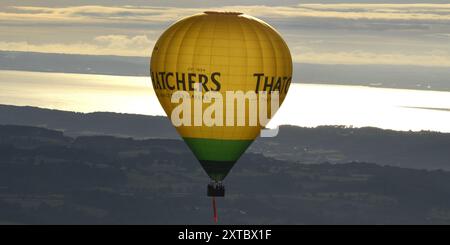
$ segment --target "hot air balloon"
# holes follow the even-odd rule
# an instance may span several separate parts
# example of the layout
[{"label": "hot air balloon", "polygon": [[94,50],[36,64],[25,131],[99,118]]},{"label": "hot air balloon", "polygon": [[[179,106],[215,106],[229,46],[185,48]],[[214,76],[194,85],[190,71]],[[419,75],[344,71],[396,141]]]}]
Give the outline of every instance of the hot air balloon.
[{"label": "hot air balloon", "polygon": [[[150,65],[150,71],[153,87],[158,98],[168,117],[174,122],[173,114],[180,104],[172,102],[174,95],[181,91],[189,95],[190,99],[200,100],[200,112],[195,109],[195,102],[188,105],[189,109],[183,112],[183,116],[191,116],[190,123],[175,125],[178,132],[199,161],[201,165],[211,179],[207,189],[207,196],[224,196],[225,190],[222,182],[236,162],[259,134],[264,125],[259,122],[255,124],[235,125],[238,120],[250,121],[254,112],[251,108],[251,102],[256,98],[249,98],[244,103],[247,110],[243,113],[237,109],[231,113],[224,108],[232,103],[227,97],[227,92],[254,92],[257,100],[263,93],[271,99],[272,92],[278,92],[280,106],[288,91],[292,75],[292,59],[287,45],[278,32],[268,24],[254,17],[240,13],[232,12],[213,12],[209,11],[181,19],[173,24],[160,36],[153,49]],[[227,99],[222,103],[224,110],[214,112],[216,118],[220,114],[220,120],[213,125],[197,124],[194,119],[197,114],[208,113],[208,106],[212,104],[212,99],[206,103],[194,94],[206,95],[210,92],[215,92]],[[232,118],[235,124],[231,125],[225,123]],[[275,111],[268,113],[272,116]],[[256,108],[260,109],[261,103]]]}]

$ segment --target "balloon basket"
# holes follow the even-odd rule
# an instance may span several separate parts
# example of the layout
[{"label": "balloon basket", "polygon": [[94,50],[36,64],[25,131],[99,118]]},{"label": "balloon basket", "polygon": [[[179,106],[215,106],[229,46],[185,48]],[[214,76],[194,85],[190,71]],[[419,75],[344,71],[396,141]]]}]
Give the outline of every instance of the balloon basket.
[{"label": "balloon basket", "polygon": [[224,197],[225,195],[225,188],[222,184],[217,182],[213,182],[213,183],[208,184],[207,191],[207,196],[214,197]]}]

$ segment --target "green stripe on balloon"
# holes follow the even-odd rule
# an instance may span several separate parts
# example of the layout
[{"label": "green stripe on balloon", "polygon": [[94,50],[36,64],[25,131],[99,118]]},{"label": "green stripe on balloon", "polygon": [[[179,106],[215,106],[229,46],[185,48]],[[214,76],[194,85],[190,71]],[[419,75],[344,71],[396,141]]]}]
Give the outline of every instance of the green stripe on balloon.
[{"label": "green stripe on balloon", "polygon": [[213,180],[220,181],[224,179],[234,164],[250,145],[254,140],[231,140],[215,139],[193,138],[183,138],[189,147],[200,162],[202,166],[207,173]]}]

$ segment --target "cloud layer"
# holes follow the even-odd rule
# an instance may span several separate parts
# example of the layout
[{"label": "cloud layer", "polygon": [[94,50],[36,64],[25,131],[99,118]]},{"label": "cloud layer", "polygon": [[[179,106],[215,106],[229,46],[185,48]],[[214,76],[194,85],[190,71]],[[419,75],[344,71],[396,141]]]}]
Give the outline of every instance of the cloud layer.
[{"label": "cloud layer", "polygon": [[150,56],[153,45],[155,41],[149,39],[147,36],[143,35],[130,37],[123,35],[106,35],[104,36],[98,36],[93,39],[92,42],[58,43],[38,44],[33,44],[26,42],[4,42],[0,41],[0,50],[25,51],[34,52],[55,53],[76,54],[99,55],[139,56]]},{"label": "cloud layer", "polygon": [[[185,16],[209,10],[237,11],[249,14],[275,24],[286,38],[293,54],[295,62],[330,64],[393,64],[450,67],[450,45],[448,45],[450,32],[450,4],[362,4],[302,4],[286,6],[245,5],[210,8],[133,6],[83,6],[61,7],[12,6],[0,10],[0,27],[10,29],[7,34],[0,34],[0,50],[7,50],[102,55],[149,56],[156,39],[165,27],[174,21]],[[64,35],[74,35],[71,39],[61,37],[60,33],[50,34],[55,25],[61,25],[68,30]],[[24,38],[25,34],[35,26],[38,43],[30,38]],[[38,32],[45,29],[46,33],[39,36]],[[96,32],[102,30],[102,35]],[[82,39],[78,35],[85,35]]]},{"label": "cloud layer", "polygon": [[0,12],[0,20],[9,21],[21,21],[62,22],[103,22],[107,21],[118,22],[131,22],[154,21],[164,22],[173,21],[184,16],[209,10],[219,10],[238,11],[264,18],[325,18],[348,19],[401,20],[409,20],[450,21],[450,4],[301,4],[293,6],[268,6],[260,5],[250,6],[246,5],[240,6],[228,6],[217,8],[188,8],[166,7],[124,6],[80,6],[55,8],[45,7],[17,6],[10,7],[8,12]]},{"label": "cloud layer", "polygon": [[[7,50],[37,52],[54,53],[101,55],[138,56],[145,57],[149,57],[155,41],[150,39],[144,35],[130,37],[122,35],[105,35],[96,37],[90,42],[62,43],[36,44],[31,44],[27,42],[0,42],[0,50]],[[317,64],[376,64],[409,65],[450,67],[450,54],[446,53],[434,52],[419,54],[405,54],[400,52],[388,53],[371,52],[358,50],[349,52],[339,51],[331,52],[315,51],[306,47],[304,48],[294,48],[292,51],[293,62]]]}]

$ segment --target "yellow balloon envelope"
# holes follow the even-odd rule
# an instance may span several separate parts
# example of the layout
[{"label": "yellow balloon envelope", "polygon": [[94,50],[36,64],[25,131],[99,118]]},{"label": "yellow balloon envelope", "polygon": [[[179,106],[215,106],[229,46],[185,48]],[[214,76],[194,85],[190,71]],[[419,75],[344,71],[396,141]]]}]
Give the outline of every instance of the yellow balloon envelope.
[{"label": "yellow balloon envelope", "polygon": [[[173,122],[172,114],[179,104],[171,101],[174,94],[180,91],[184,91],[195,100],[200,99],[194,96],[196,92],[204,95],[211,91],[219,93],[226,99],[227,91],[232,92],[241,91],[245,93],[249,91],[256,92],[258,98],[263,90],[269,93],[273,91],[279,92],[279,100],[280,106],[288,91],[292,75],[292,60],[288,47],[277,31],[266,23],[256,18],[241,13],[221,12],[206,12],[182,19],[170,26],[161,36],[154,47],[151,59],[150,70],[154,89],[162,106],[169,117]],[[227,114],[225,107],[230,101],[223,102],[223,111],[214,113],[223,115],[223,124],[205,125],[198,125],[194,123],[175,126],[179,133],[198,159],[209,176],[216,181],[223,180],[234,164],[259,134],[263,126],[259,122],[255,125],[227,125],[225,121],[231,117],[237,118],[235,122],[243,117],[247,123],[250,119],[250,98],[246,103],[246,110],[243,116],[236,110],[231,114]],[[201,112],[206,113],[211,102],[201,102]],[[189,105],[191,115],[182,115],[195,117],[195,102]]]}]

